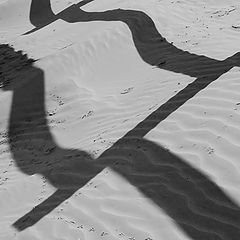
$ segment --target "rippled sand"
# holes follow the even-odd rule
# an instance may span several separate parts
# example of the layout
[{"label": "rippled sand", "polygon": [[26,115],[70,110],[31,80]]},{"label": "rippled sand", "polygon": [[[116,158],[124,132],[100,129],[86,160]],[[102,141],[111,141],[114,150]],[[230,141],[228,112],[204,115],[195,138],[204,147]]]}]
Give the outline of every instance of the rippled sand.
[{"label": "rippled sand", "polygon": [[0,239],[77,239],[171,240],[238,240],[240,236],[240,161],[240,126],[240,57],[239,53],[240,19],[240,5],[234,1],[166,1],[121,1],[99,0],[72,5],[78,1],[51,1],[52,10],[34,11],[30,0],[0,0],[0,111]]}]

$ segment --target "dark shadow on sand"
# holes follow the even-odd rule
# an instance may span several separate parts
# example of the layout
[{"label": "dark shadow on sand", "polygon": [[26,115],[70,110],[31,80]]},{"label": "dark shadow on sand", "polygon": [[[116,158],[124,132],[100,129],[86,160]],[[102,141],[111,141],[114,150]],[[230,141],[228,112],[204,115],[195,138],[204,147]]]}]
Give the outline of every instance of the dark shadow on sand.
[{"label": "dark shadow on sand", "polygon": [[[131,31],[134,43],[142,59],[147,63],[168,70],[196,77],[195,81],[190,84],[166,102],[108,149],[97,159],[93,159],[85,152],[79,150],[63,149],[57,146],[48,128],[45,111],[44,90],[44,74],[42,70],[35,67],[27,57],[5,45],[1,46],[1,73],[5,76],[2,85],[2,89],[14,91],[8,133],[9,143],[13,157],[20,170],[29,175],[38,173],[44,176],[52,185],[58,189],[55,193],[18,220],[13,224],[15,228],[21,231],[33,225],[62,203],[106,167],[110,167],[119,174],[125,177],[130,183],[138,188],[145,196],[149,198],[169,215],[182,230],[193,240],[223,240],[238,240],[240,235],[240,207],[236,204],[212,181],[206,176],[177,156],[160,146],[143,138],[146,134],[200,91],[235,66],[240,66],[239,53],[222,61],[215,60],[204,56],[199,56],[179,49],[166,41],[158,32],[152,20],[144,12],[118,9],[104,12],[88,13],[81,10],[79,6],[75,5],[58,14],[57,17],[69,22],[108,21],[121,21],[126,23]],[[50,9],[48,12],[48,16],[45,26],[42,19],[40,22],[31,15],[31,21],[38,25],[38,30],[47,25],[52,22]],[[11,73],[15,67],[23,64],[24,68],[12,78]],[[37,1],[33,1],[32,6],[37,6]],[[50,6],[49,1],[45,1],[46,6]],[[32,73],[25,76],[25,72]]]}]

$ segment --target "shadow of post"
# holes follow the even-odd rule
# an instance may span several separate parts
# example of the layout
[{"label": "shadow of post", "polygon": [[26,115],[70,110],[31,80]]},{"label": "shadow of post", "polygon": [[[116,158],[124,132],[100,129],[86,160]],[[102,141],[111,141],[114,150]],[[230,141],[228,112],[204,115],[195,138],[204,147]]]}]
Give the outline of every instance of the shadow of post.
[{"label": "shadow of post", "polygon": [[[75,5],[58,14],[57,17],[70,22],[83,21],[122,21],[126,23],[131,31],[134,43],[142,59],[147,63],[168,70],[196,77],[196,80],[183,89],[156,110],[107,150],[97,159],[92,159],[86,152],[70,149],[63,149],[57,146],[47,126],[44,103],[44,75],[42,70],[35,67],[27,57],[5,45],[1,46],[1,71],[6,78],[2,83],[2,89],[13,91],[13,98],[9,123],[8,139],[12,154],[20,170],[29,175],[38,173],[46,177],[51,184],[59,190],[14,223],[14,227],[21,231],[33,225],[68,198],[106,167],[110,167],[115,171],[123,176],[169,215],[182,230],[191,238],[195,240],[210,240],[215,239],[238,240],[240,235],[240,208],[213,182],[206,176],[169,151],[158,145],[143,138],[151,130],[204,88],[235,66],[239,66],[239,52],[223,61],[212,59],[205,56],[199,56],[179,49],[169,43],[158,33],[152,20],[145,13],[137,11],[120,9],[103,12],[89,13],[83,11]],[[11,74],[15,67],[23,64],[24,68],[12,79]],[[27,71],[31,73],[29,77],[24,75]]]}]

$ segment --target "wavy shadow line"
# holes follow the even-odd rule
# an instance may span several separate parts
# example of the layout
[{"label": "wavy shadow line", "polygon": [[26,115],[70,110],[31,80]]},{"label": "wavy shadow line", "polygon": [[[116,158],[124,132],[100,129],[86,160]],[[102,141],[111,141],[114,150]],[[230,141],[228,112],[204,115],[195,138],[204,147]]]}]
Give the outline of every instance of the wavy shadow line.
[{"label": "wavy shadow line", "polygon": [[[223,61],[216,60],[204,56],[200,56],[183,51],[168,43],[157,31],[153,22],[145,13],[129,10],[113,10],[100,13],[87,13],[74,6],[71,11],[62,13],[61,17],[69,21],[89,21],[101,20],[106,21],[123,21],[128,25],[132,33],[135,45],[143,60],[152,65],[158,65],[164,69],[197,77],[197,79],[182,90],[151,114],[101,155],[98,159],[94,160],[85,152],[78,150],[63,149],[57,146],[47,126],[44,102],[44,74],[42,70],[28,63],[29,59],[7,46],[1,47],[3,58],[2,71],[6,79],[3,84],[3,90],[13,90],[13,97],[8,134],[11,151],[18,166],[24,173],[31,175],[37,173],[42,174],[58,190],[52,195],[14,223],[14,227],[21,231],[33,225],[62,203],[101,171],[108,166],[123,176],[166,212],[189,237],[195,240],[229,239],[236,240],[240,237],[240,208],[213,182],[206,176],[175,155],[158,145],[142,138],[151,130],[190,99],[234,66],[239,66],[239,52]],[[25,72],[31,72],[31,77],[26,77],[27,81],[17,86],[16,79],[11,77],[11,73],[17,65],[26,64],[22,71],[23,76]],[[18,74],[19,81],[26,79]],[[152,43],[148,38],[154,37]]]}]

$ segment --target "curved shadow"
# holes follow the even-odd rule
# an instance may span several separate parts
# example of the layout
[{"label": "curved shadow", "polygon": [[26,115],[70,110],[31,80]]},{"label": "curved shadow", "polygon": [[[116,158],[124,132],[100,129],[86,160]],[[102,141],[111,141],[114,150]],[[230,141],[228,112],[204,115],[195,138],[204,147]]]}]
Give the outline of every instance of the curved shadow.
[{"label": "curved shadow", "polygon": [[[59,19],[63,20],[69,23],[99,21],[120,21],[126,24],[131,32],[134,44],[142,60],[149,64],[166,70],[184,74],[189,76],[198,78],[207,75],[211,74],[211,69],[219,68],[218,77],[229,70],[234,66],[240,66],[240,52],[237,53],[229,59],[224,61],[219,61],[205,56],[201,56],[179,49],[165,39],[158,31],[153,21],[148,15],[141,11],[117,9],[100,12],[89,12],[83,11],[80,7],[95,0],[86,0],[82,1],[78,4],[75,4],[55,15],[52,11],[50,5],[50,0],[32,0],[30,15],[30,22],[37,27],[24,34],[29,34],[39,30]],[[39,12],[38,9],[45,9]],[[212,74],[217,74],[214,70]]]},{"label": "curved shadow", "polygon": [[[32,64],[35,60],[29,59],[21,51],[15,52],[13,48],[6,45],[0,45],[0,66],[1,78],[0,85],[2,90],[13,92],[8,131],[8,140],[13,159],[14,159],[18,168],[27,175],[40,174],[46,178],[57,190],[53,195],[34,209],[34,214],[29,213],[26,217],[20,219],[14,225],[18,230],[22,230],[34,224],[68,198],[87,182],[99,173],[102,169],[97,169],[97,166],[93,168],[93,160],[89,154],[83,151],[72,149],[65,149],[57,146],[48,126],[46,116],[44,93],[44,72]],[[31,218],[29,223],[26,219]]]},{"label": "curved shadow", "polygon": [[[128,25],[132,33],[135,45],[143,60],[152,65],[156,65],[167,70],[181,73],[198,78],[182,90],[151,114],[101,155],[98,159],[93,159],[85,152],[79,150],[63,149],[57,146],[51,134],[47,125],[44,103],[44,74],[42,70],[35,67],[27,57],[5,45],[0,48],[2,58],[1,65],[5,78],[2,84],[3,90],[13,90],[13,98],[8,132],[9,142],[12,154],[20,170],[29,175],[38,173],[46,177],[58,190],[52,195],[14,223],[14,227],[21,231],[33,225],[68,198],[76,191],[107,166],[123,176],[169,215],[182,230],[191,238],[195,240],[229,239],[234,240],[240,239],[240,208],[213,182],[206,176],[175,155],[158,145],[142,138],[152,129],[196,94],[234,66],[239,66],[239,53],[223,61],[219,61],[208,57],[195,55],[181,50],[169,43],[158,33],[153,22],[145,13],[129,10],[113,10],[100,13],[86,13],[75,5],[56,15],[69,22],[102,20],[103,21],[123,21]],[[25,66],[12,78],[11,73],[17,66]],[[27,72],[28,76],[23,75]]]}]

